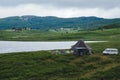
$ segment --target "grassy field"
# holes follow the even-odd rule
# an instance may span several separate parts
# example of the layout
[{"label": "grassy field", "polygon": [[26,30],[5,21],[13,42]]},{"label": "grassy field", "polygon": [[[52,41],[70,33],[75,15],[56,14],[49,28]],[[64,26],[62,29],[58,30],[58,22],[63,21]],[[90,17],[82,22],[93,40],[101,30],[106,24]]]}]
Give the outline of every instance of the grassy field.
[{"label": "grassy field", "polygon": [[14,41],[12,40],[17,41],[65,41],[78,40],[82,39],[87,40],[113,40],[117,41],[118,39],[116,38],[120,37],[120,29],[107,29],[109,30],[105,30],[101,31],[103,30],[89,31],[68,31],[70,32],[62,31],[47,31],[49,32],[45,31],[47,32],[37,30],[23,31],[16,32],[10,31],[0,31],[0,40],[8,40],[12,41],[10,40]]},{"label": "grassy field", "polygon": [[91,55],[80,56],[76,56],[72,54],[67,54],[65,55],[61,54],[55,55],[51,54],[51,51],[30,52],[15,53],[7,54],[0,54],[0,80],[120,80],[120,54],[116,55],[102,55],[102,51],[106,48],[108,47],[111,48],[118,48],[120,51],[120,30],[118,29],[108,29],[110,30],[99,31],[101,30],[86,32],[88,31],[80,32],[68,32],[70,33],[62,32],[51,32],[31,31],[14,32],[8,31],[0,31],[0,40],[9,40],[34,41],[45,41],[43,40],[50,41],[56,41],[73,40],[77,40],[81,39],[88,40],[104,40],[109,42],[87,44],[92,48],[92,49],[94,53]]},{"label": "grassy field", "polygon": [[56,55],[51,54],[49,51],[42,51],[40,52],[32,52],[8,54],[1,54],[0,57],[0,80],[119,80],[120,78],[120,59],[120,55],[108,55],[96,54],[81,56],[76,56],[72,54],[68,54],[64,55],[60,54]]}]

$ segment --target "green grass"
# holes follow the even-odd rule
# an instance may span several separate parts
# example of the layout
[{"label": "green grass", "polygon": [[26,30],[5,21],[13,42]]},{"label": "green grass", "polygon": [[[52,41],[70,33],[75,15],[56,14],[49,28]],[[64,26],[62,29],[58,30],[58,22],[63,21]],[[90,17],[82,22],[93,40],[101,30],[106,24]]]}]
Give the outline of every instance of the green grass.
[{"label": "green grass", "polygon": [[120,78],[120,74],[119,72],[120,68],[120,64],[117,63],[120,63],[120,55],[108,55],[108,56],[100,54],[95,54],[83,56],[77,56],[70,54],[64,55],[58,54],[60,55],[54,55],[52,54],[48,51],[43,51],[39,52],[32,52],[7,54],[1,54],[0,57],[0,80],[99,80],[103,79],[108,80],[119,80]]},{"label": "green grass", "polygon": [[102,52],[106,47],[115,47],[119,49],[120,51],[120,45],[119,47],[120,41],[116,42],[110,41],[112,42],[100,43],[93,43],[88,45],[92,48],[92,49],[94,53],[91,55],[78,56],[71,54],[65,54],[67,55],[59,54],[56,55],[50,53],[53,53],[50,51],[30,52],[15,53],[7,54],[0,54],[0,80],[103,80],[119,80],[120,78],[120,63],[120,54],[116,55],[103,55]]},{"label": "green grass", "polygon": [[48,32],[46,31],[47,32],[37,30],[25,31],[16,32],[10,31],[0,31],[0,40],[7,40],[14,41],[12,40],[17,41],[67,41],[84,39],[85,40],[112,40],[117,41],[118,39],[116,38],[120,37],[120,29],[107,29],[109,30],[100,31],[102,30],[90,31],[78,31],[80,32],[74,31],[70,31],[67,33],[64,31],[59,31],[55,32],[49,31]]},{"label": "green grass", "polygon": [[118,29],[107,29],[109,30],[99,31],[101,30],[86,32],[88,31],[80,32],[70,32],[67,34],[64,32],[51,32],[31,31],[24,31],[18,32],[4,31],[0,31],[0,40],[10,40],[29,41],[56,41],[73,40],[77,40],[81,39],[88,40],[104,40],[109,42],[87,44],[92,48],[92,49],[94,53],[91,55],[80,56],[76,56],[72,54],[68,54],[64,55],[60,54],[56,55],[51,54],[51,51],[30,52],[15,53],[7,54],[0,54],[0,80],[119,80],[120,78],[120,54],[116,55],[102,55],[102,51],[106,48],[118,48],[120,51],[120,30]]}]

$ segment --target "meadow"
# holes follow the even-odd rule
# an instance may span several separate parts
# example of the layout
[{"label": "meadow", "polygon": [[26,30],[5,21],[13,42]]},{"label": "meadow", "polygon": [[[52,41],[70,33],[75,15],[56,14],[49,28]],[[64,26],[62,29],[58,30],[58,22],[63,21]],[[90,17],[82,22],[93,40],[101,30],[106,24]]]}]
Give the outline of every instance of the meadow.
[{"label": "meadow", "polygon": [[63,32],[50,32],[30,31],[13,32],[9,31],[0,31],[0,40],[10,40],[29,41],[55,41],[78,40],[82,39],[87,40],[104,40],[109,42],[87,44],[92,48],[93,54],[91,55],[78,56],[71,54],[65,54],[67,55],[60,54],[54,55],[56,54],[51,54],[52,51],[44,51],[32,52],[28,52],[5,54],[0,54],[0,80],[119,80],[120,78],[120,54],[116,55],[103,55],[102,52],[105,48],[109,47],[110,48],[118,48],[120,51],[120,29],[109,29],[105,30],[88,31],[72,32],[67,32],[69,33]]},{"label": "meadow", "polygon": [[7,30],[1,30],[0,33],[0,40],[16,41],[71,41],[83,39],[84,40],[92,40],[92,41],[96,40],[100,41],[101,40],[111,40],[115,41],[119,40],[116,38],[120,37],[120,29],[118,28],[116,29],[109,29],[103,30],[87,31],[44,31],[36,30],[32,30],[28,31],[30,30],[16,31],[18,32]]},{"label": "meadow", "polygon": [[78,56],[71,54],[62,55],[64,54],[53,55],[50,51],[42,51],[40,52],[28,52],[8,54],[1,54],[0,57],[0,80],[119,80],[120,78],[120,63],[120,55],[103,55],[99,53],[95,53],[91,55]]}]

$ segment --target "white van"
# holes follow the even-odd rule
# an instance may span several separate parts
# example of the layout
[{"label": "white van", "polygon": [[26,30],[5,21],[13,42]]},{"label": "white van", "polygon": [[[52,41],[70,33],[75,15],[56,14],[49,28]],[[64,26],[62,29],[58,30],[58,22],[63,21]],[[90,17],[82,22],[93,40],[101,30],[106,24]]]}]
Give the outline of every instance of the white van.
[{"label": "white van", "polygon": [[118,54],[118,49],[114,48],[106,48],[103,52],[103,54]]}]

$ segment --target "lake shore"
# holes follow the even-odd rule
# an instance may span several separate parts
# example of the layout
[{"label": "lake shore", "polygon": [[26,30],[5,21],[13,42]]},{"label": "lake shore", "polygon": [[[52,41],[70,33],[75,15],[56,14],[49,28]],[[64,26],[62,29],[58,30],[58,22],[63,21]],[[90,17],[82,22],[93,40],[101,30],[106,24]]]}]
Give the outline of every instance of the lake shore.
[{"label": "lake shore", "polygon": [[[72,45],[73,45],[78,41],[61,41],[57,42],[59,41],[53,42],[48,41],[50,42],[47,41],[0,41],[0,54],[5,53],[19,52],[23,52],[36,51],[48,50],[63,49],[70,49]],[[85,41],[85,43],[94,43],[103,42],[107,42],[105,41]]]}]

